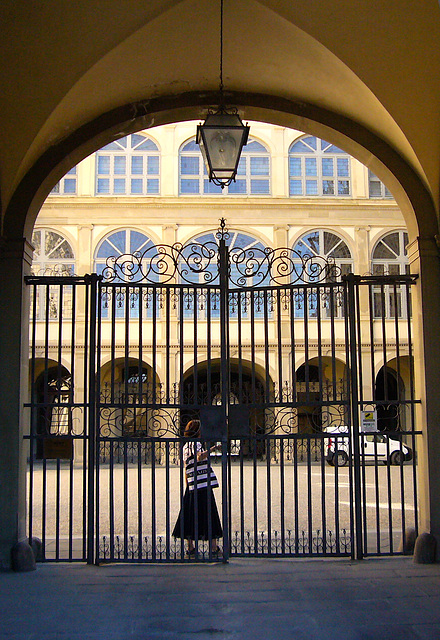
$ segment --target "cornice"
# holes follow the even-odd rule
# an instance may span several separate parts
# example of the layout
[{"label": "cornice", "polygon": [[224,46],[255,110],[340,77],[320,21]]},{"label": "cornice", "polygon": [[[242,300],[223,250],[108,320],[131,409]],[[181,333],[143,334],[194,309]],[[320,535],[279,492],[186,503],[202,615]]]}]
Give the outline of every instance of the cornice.
[{"label": "cornice", "polygon": [[394,200],[348,199],[326,199],[275,197],[250,198],[248,197],[227,199],[223,197],[157,197],[153,196],[140,198],[133,197],[86,197],[52,196],[45,201],[41,209],[43,213],[48,210],[85,209],[95,208],[100,209],[144,209],[148,208],[159,209],[167,208],[182,209],[201,209],[215,207],[221,209],[261,209],[286,208],[290,210],[316,209],[320,210],[357,209],[381,209],[401,211]]}]

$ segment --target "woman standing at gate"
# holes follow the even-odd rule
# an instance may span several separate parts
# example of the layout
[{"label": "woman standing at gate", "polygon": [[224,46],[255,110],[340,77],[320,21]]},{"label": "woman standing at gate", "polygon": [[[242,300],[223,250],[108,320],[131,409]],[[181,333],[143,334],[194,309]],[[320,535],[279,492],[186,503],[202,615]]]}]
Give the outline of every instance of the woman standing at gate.
[{"label": "woman standing at gate", "polygon": [[[181,509],[172,534],[176,538],[186,539],[188,543],[187,556],[195,555],[195,540],[210,540],[212,554],[218,554],[217,541],[223,534],[219,516],[214,495],[213,488],[218,487],[218,482],[210,463],[209,455],[217,449],[217,444],[208,450],[203,449],[201,442],[197,441],[192,441],[185,444],[182,451],[185,468],[186,488]],[[186,425],[184,433],[185,438],[200,438],[200,420],[191,420]]]}]

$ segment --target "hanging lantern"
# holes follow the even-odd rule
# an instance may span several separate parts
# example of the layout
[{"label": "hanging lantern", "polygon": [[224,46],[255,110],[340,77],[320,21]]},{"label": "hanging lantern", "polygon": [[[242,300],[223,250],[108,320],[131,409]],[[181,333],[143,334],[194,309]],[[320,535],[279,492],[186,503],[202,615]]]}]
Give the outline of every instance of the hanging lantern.
[{"label": "hanging lantern", "polygon": [[243,124],[243,123],[235,109],[230,111],[221,106],[215,113],[209,113],[203,125],[198,125],[196,141],[200,148],[207,169],[209,180],[223,188],[235,180],[242,149],[247,143],[250,127]]},{"label": "hanging lantern", "polygon": [[247,144],[250,127],[244,124],[239,116],[236,108],[225,108],[223,97],[223,0],[221,1],[220,38],[220,90],[221,102],[216,111],[209,111],[204,124],[197,126],[196,141],[200,148],[207,170],[209,180],[223,188],[235,180],[243,146]]}]

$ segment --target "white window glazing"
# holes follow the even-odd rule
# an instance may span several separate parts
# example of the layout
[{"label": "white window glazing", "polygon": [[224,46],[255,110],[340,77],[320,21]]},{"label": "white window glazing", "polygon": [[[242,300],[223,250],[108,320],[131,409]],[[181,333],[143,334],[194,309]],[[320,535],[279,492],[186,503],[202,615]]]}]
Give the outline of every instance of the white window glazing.
[{"label": "white window glazing", "polygon": [[394,197],[392,195],[383,182],[370,170],[368,171],[369,179],[369,198],[386,198],[390,199]]},{"label": "white window glazing", "polygon": [[[59,233],[49,229],[41,228],[33,232],[32,241],[34,253],[31,269],[32,275],[46,275],[69,276],[74,275],[75,269],[75,259],[73,250],[69,242]],[[43,285],[38,285],[35,290],[35,296],[31,295],[31,306],[30,317],[39,320],[43,320],[47,317],[53,320],[59,319],[61,310],[63,319],[69,319],[72,315],[72,287],[68,285],[54,285],[47,286]],[[60,307],[60,301],[61,287],[62,289],[62,311]]]},{"label": "white window glazing", "polygon": [[[115,261],[123,267],[118,270],[118,277],[112,281],[118,283],[130,282],[133,271],[129,266],[133,264],[135,273],[138,265],[145,271],[148,271],[149,262],[157,256],[157,252],[153,250],[154,245],[151,239],[143,233],[132,229],[121,229],[107,235],[99,244],[95,253],[94,269],[97,274],[106,276],[106,269],[112,269]],[[104,320],[113,317],[117,319],[125,319],[127,306],[131,318],[139,318],[141,312],[143,318],[152,318],[154,301],[156,299],[156,311],[158,307],[158,299],[159,295],[157,291],[153,291],[153,287],[141,289],[134,284],[132,288],[122,287],[109,287],[104,293],[101,303],[101,315]]]},{"label": "white window glazing", "polygon": [[307,232],[299,238],[293,247],[296,256],[294,260],[297,271],[296,275],[305,281],[311,283],[324,284],[313,290],[303,290],[299,286],[296,306],[294,311],[295,317],[304,317],[305,309],[304,298],[306,294],[308,298],[307,312],[310,317],[317,317],[319,308],[322,318],[331,318],[333,306],[334,317],[341,317],[345,316],[342,293],[334,288],[325,288],[325,282],[333,283],[343,276],[353,272],[353,261],[351,252],[345,241],[338,234],[322,229]]},{"label": "white window glazing", "polygon": [[96,195],[127,195],[138,196],[159,194],[160,156],[158,146],[149,138],[140,134],[134,134],[108,144],[96,153]]},{"label": "white window glazing", "polygon": [[351,196],[350,156],[345,152],[332,144],[313,136],[306,136],[292,143],[289,150],[289,196],[315,197],[324,196],[326,197]]},{"label": "white window glazing", "polygon": [[51,189],[50,195],[77,195],[77,167],[75,166],[67,172],[63,178]]},{"label": "white window glazing", "polygon": [[239,163],[236,180],[222,190],[221,187],[209,181],[207,173],[199,147],[193,139],[183,145],[179,152],[179,194],[184,195],[216,195],[220,196],[233,195],[248,195],[263,196],[270,195],[270,154],[266,147],[258,141],[251,139],[243,149]]},{"label": "white window glazing", "polygon": [[[193,272],[186,270],[185,277],[182,282],[192,281],[196,284],[210,283],[212,277],[213,286],[210,291],[197,289],[197,291],[189,287],[186,295],[183,299],[183,317],[193,317],[195,307],[199,319],[220,318],[220,299],[219,286],[217,253],[218,239],[215,232],[208,232],[196,237],[186,244],[182,264],[184,268],[193,263],[195,268]],[[258,319],[264,318],[264,294],[255,292],[240,293],[241,287],[251,287],[256,284],[264,286],[265,282],[260,280],[256,282],[252,275],[243,277],[248,271],[249,263],[244,259],[239,261],[240,267],[233,259],[234,254],[249,258],[254,269],[256,264],[251,256],[255,256],[256,262],[263,257],[265,248],[262,242],[253,236],[238,231],[228,230],[227,244],[230,258],[230,270],[228,284],[230,290],[229,299],[229,318],[250,319],[252,314],[251,308],[253,304],[253,318]],[[210,259],[202,257],[209,252],[215,251],[215,256]],[[206,252],[200,249],[199,245],[208,249]],[[268,317],[272,316],[272,309],[269,309]],[[239,312],[238,304],[242,305]]]},{"label": "white window glazing", "polygon": [[[406,275],[410,273],[410,267],[407,254],[408,234],[403,230],[398,230],[387,234],[378,241],[372,252],[372,274],[379,276],[393,276]],[[385,284],[376,286],[373,291],[373,297],[374,317],[396,318],[396,312],[398,318],[407,318],[411,303],[410,296],[410,288],[402,285],[394,285]]]}]

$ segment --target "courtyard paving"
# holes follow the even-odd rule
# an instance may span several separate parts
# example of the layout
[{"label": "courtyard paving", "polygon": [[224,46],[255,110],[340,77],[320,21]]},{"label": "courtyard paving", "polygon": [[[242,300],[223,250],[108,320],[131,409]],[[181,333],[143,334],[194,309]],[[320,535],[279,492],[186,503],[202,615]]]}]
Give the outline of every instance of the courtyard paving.
[{"label": "courtyard paving", "polygon": [[368,640],[377,639],[438,640],[440,636],[440,565],[416,565],[409,556],[352,561],[344,559],[310,560],[235,559],[228,564],[178,565],[119,565],[89,566],[82,564],[39,564],[36,572],[26,573],[0,573],[0,638],[11,640],[124,640],[132,639],[195,640],[266,640],[291,638],[297,640]]}]

